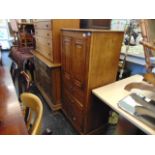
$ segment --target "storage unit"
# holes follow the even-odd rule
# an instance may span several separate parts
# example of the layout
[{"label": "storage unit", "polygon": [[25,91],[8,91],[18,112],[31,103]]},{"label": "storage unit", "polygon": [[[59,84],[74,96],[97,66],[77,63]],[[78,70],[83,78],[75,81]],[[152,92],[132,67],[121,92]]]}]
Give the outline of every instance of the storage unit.
[{"label": "storage unit", "polygon": [[115,81],[118,68],[118,65],[121,47],[123,39],[123,32],[115,31],[111,31],[84,29],[62,29],[62,82],[62,107],[63,111],[68,118],[79,133],[84,134],[96,133],[104,126],[105,118],[104,107],[102,110],[100,104],[96,103],[91,94],[91,90],[98,87],[108,84]]},{"label": "storage unit", "polygon": [[36,49],[33,53],[34,53],[35,73],[35,82],[37,86],[46,100],[49,105],[52,109],[53,110],[57,110],[61,108],[60,93],[60,70],[61,64],[60,55],[61,57],[60,50],[60,46],[61,48],[60,41],[60,28],[66,28],[64,27],[71,28],[79,28],[80,22],[79,24],[79,20],[58,19],[50,20],[43,20],[39,19],[41,20],[35,20],[34,25],[35,29]]}]

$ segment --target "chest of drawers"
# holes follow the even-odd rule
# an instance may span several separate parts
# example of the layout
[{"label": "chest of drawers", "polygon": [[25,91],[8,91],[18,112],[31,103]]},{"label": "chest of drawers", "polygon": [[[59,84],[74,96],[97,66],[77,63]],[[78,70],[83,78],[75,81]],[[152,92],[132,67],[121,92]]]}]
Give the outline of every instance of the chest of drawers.
[{"label": "chest of drawers", "polygon": [[51,20],[36,20],[35,24],[34,22],[35,31],[36,45],[36,49],[39,53],[50,61],[54,63],[60,63],[60,29],[63,28],[79,28],[80,23],[79,20],[75,20],[61,19],[55,19]]},{"label": "chest of drawers", "polygon": [[63,28],[79,28],[80,22],[80,20],[76,19],[77,20],[71,19],[73,20],[63,19],[43,20],[39,19],[41,20],[35,20],[34,24],[35,30],[36,49],[35,49],[34,53],[35,61],[34,60],[35,66],[35,82],[37,85],[42,94],[51,108],[53,110],[57,110],[61,108],[61,104],[60,99],[61,93],[60,89],[61,89],[60,75],[61,59],[61,46],[60,29]]}]

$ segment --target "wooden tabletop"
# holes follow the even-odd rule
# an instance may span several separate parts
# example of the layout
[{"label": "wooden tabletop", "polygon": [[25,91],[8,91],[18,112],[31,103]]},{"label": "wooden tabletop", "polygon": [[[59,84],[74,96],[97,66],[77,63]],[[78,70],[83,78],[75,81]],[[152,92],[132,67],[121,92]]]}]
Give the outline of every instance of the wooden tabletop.
[{"label": "wooden tabletop", "polygon": [[155,99],[155,94],[149,91],[140,90],[136,89],[129,91],[124,90],[124,87],[128,84],[132,82],[141,82],[143,78],[141,75],[135,75],[130,77],[113,83],[96,89],[92,90],[93,94],[99,98],[101,100],[115,111],[121,115],[133,124],[139,128],[143,131],[148,134],[155,134],[155,129],[153,129],[139,120],[133,116],[129,114],[123,110],[119,108],[117,103],[126,96],[134,92],[141,93],[141,94],[146,96],[152,99]]},{"label": "wooden tabletop", "polygon": [[24,122],[24,117],[23,117],[19,102],[18,101],[18,100],[13,82],[11,78],[11,76],[8,69],[3,67],[0,67],[0,134],[3,135],[23,135],[28,134],[27,129]]}]

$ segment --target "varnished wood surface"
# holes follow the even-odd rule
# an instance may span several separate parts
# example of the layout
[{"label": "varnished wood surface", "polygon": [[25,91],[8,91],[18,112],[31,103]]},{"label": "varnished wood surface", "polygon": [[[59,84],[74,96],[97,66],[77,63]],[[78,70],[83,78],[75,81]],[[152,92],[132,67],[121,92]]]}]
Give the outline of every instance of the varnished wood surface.
[{"label": "varnished wood surface", "polygon": [[119,31],[91,30],[93,29],[62,29],[62,62],[61,71],[62,79],[62,107],[64,112],[71,122],[75,127],[81,134],[97,133],[100,128],[107,123],[108,108],[106,111],[105,107],[100,105],[97,100],[95,100],[91,94],[91,90],[98,87],[115,81],[118,67],[119,57],[121,49],[121,45],[123,40],[123,33]]},{"label": "varnished wood surface", "polygon": [[3,67],[0,67],[0,134],[3,135],[23,135],[28,134],[27,131],[27,129],[24,122],[24,117],[23,117],[19,102],[18,101],[13,83],[8,69]]}]

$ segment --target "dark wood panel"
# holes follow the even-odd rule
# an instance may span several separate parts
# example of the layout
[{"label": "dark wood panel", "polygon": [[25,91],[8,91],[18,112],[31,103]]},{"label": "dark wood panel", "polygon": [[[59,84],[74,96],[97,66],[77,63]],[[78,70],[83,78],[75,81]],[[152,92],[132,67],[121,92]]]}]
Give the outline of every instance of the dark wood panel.
[{"label": "dark wood panel", "polygon": [[53,68],[49,67],[43,62],[39,59],[35,57],[34,59],[35,67],[35,81],[39,89],[47,102],[51,108],[53,110],[57,110],[61,108],[60,93],[60,67],[55,67]]},{"label": "dark wood panel", "polygon": [[111,19],[81,19],[80,22],[80,27],[83,28],[88,28],[103,29],[110,29],[111,23]]}]

